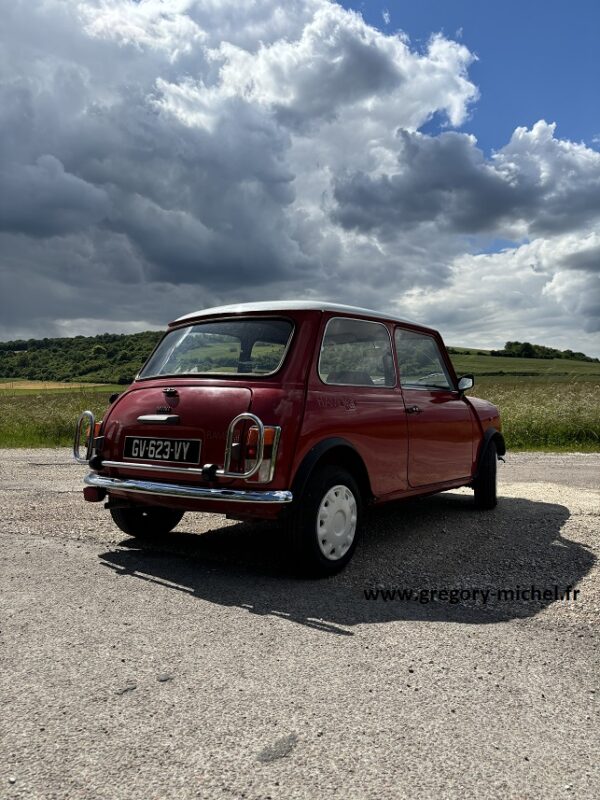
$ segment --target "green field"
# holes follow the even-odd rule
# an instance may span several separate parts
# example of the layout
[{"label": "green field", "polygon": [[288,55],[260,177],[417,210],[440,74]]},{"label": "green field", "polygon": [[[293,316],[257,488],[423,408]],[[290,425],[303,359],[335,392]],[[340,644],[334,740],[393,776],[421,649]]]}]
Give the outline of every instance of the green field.
[{"label": "green field", "polygon": [[498,378],[508,377],[512,379],[520,377],[567,381],[600,379],[600,363],[592,362],[561,359],[550,359],[518,358],[482,355],[471,353],[461,353],[451,355],[456,370],[459,374],[468,373],[474,373],[476,377],[485,378],[491,377]]},{"label": "green field", "polygon": [[600,363],[560,359],[530,359],[479,355],[471,352],[451,355],[457,374],[474,373],[476,377],[476,386],[470,394],[490,400],[500,407],[504,433],[508,448],[513,450],[600,451]]},{"label": "green field", "polygon": [[10,381],[5,381],[0,386],[0,447],[34,447],[68,445],[72,444],[75,423],[82,410],[91,409],[100,420],[107,406],[109,396],[115,391],[122,391],[123,387],[107,385],[100,387],[41,389],[37,386],[31,387],[10,388]]},{"label": "green field", "polygon": [[[560,369],[554,363],[533,359],[505,359],[471,355],[454,355],[454,359],[458,373],[475,372],[477,385],[470,394],[490,400],[500,407],[507,446],[510,450],[600,451],[600,364],[559,361]],[[100,419],[107,405],[109,395],[124,388],[110,385],[97,387],[61,388],[40,388],[39,384],[28,385],[23,380],[15,384],[7,380],[0,382],[0,447],[25,447],[71,445],[75,420],[82,410],[88,408]],[[492,376],[485,374],[491,361],[507,361],[518,372],[534,373],[523,377],[509,374]]]},{"label": "green field", "polygon": [[503,425],[503,431],[508,448],[514,450],[581,451],[600,451],[600,405],[598,401],[600,390],[600,380],[551,381],[532,378],[511,378],[507,376],[501,379],[491,378],[482,378],[477,381],[474,389],[470,394],[490,400],[500,408]]}]

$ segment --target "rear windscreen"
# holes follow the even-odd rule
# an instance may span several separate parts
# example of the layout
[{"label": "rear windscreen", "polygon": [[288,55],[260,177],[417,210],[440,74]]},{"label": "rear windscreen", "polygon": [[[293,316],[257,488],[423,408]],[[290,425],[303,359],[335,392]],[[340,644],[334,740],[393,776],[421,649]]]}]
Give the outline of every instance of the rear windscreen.
[{"label": "rear windscreen", "polygon": [[171,331],[164,337],[139,374],[138,378],[198,374],[221,374],[266,375],[275,372],[282,364],[294,326],[289,320],[252,318],[226,321],[198,323]]}]

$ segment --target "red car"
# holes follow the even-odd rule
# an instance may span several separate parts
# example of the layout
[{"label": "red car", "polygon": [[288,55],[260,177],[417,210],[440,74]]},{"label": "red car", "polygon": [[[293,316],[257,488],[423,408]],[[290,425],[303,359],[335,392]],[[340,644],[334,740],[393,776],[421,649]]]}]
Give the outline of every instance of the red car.
[{"label": "red car", "polygon": [[[505,451],[498,409],[488,402],[464,395],[475,383],[472,375],[457,377],[438,331],[362,308],[315,302],[264,302],[207,309],[174,321],[130,387],[112,400],[101,423],[88,410],[80,416],[73,450],[77,461],[89,462],[92,472],[85,478],[84,499],[103,501],[120,529],[136,537],[151,537],[172,531],[186,511],[216,512],[237,519],[279,519],[288,535],[296,561],[312,574],[330,574],[340,569],[352,558],[365,505],[471,486],[477,508],[492,508],[496,503],[496,461]],[[82,439],[87,439],[85,456],[80,454]]]}]

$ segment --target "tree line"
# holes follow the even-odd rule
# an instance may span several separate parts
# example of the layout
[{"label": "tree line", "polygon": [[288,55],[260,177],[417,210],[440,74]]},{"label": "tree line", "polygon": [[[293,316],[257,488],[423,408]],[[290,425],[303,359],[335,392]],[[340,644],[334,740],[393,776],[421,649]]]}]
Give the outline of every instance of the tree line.
[{"label": "tree line", "polygon": [[0,378],[17,378],[35,380],[69,381],[76,380],[81,382],[129,384],[133,379],[162,336],[162,332],[149,331],[135,334],[102,334],[92,337],[80,336],[65,338],[53,338],[18,340],[0,343]]},{"label": "tree line", "polygon": [[511,341],[507,341],[503,350],[491,350],[489,355],[494,356],[524,358],[549,359],[560,359],[593,362],[599,362],[600,359],[587,356],[581,352],[575,351],[568,349],[563,351],[553,348],[527,342]]}]

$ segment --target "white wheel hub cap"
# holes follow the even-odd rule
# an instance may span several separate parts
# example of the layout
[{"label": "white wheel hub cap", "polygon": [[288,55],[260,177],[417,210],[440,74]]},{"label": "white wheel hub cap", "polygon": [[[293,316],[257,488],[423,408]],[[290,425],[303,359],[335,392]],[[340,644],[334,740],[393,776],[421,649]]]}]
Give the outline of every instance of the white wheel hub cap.
[{"label": "white wheel hub cap", "polygon": [[317,540],[322,553],[328,560],[338,560],[343,557],[350,547],[355,537],[357,524],[357,505],[354,495],[346,485],[338,485],[329,489],[322,500],[317,513],[316,528]]}]

